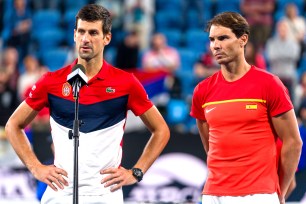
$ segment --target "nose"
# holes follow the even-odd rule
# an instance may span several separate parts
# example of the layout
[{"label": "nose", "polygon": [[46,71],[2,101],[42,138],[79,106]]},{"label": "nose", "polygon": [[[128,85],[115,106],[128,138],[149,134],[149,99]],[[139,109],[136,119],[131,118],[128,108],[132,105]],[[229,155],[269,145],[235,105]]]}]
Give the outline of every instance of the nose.
[{"label": "nose", "polygon": [[82,37],[82,42],[88,42],[89,41],[89,37],[88,33],[85,33]]},{"label": "nose", "polygon": [[211,49],[214,49],[215,50],[220,48],[220,43],[216,40],[212,41],[211,41],[210,45]]}]

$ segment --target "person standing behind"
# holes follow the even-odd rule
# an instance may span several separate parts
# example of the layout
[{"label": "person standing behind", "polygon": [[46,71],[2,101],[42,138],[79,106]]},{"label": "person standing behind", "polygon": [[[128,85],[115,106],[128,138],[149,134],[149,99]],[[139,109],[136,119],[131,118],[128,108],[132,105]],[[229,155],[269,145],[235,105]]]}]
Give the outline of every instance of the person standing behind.
[{"label": "person standing behind", "polygon": [[212,75],[218,71],[220,70],[219,65],[213,56],[211,51],[209,50],[201,55],[199,60],[194,64],[193,69],[195,77],[195,85],[196,85],[201,81],[206,78]]},{"label": "person standing behind", "polygon": [[[303,56],[303,55],[305,48],[305,44],[304,40],[306,32],[306,25],[305,18],[298,14],[298,10],[297,6],[293,3],[288,3],[285,8],[285,10],[286,16],[281,20],[284,21],[288,28],[288,37],[294,39],[292,40],[296,40],[300,45],[300,54],[298,62],[300,62]],[[298,64],[297,64],[298,66],[300,65]]]},{"label": "person standing behind", "polygon": [[[298,108],[299,106],[300,108],[301,102],[306,100],[306,72],[302,72],[299,78],[299,82],[295,89],[295,100]],[[306,126],[306,123],[305,124]]]},{"label": "person standing behind", "polygon": [[249,41],[246,46],[245,49],[245,56],[246,60],[248,63],[253,65],[259,68],[261,68],[265,70],[267,69],[265,57],[264,56],[253,43]]},{"label": "person standing behind", "polygon": [[299,58],[300,51],[300,47],[297,41],[294,40],[288,37],[288,29],[287,24],[283,21],[279,21],[276,26],[276,34],[271,38],[267,41],[266,47],[267,57],[270,67],[270,72],[278,76],[286,86],[288,88],[291,98],[294,102],[294,105],[297,105],[294,98],[295,94],[294,92],[296,87],[298,83],[297,72],[296,73],[297,68],[296,65]]},{"label": "person standing behind", "polygon": [[19,78],[20,74],[19,71],[19,67],[18,63],[20,60],[20,56],[17,49],[14,47],[9,47],[11,46],[7,47],[3,50],[3,53],[1,53],[2,57],[1,61],[1,65],[0,65],[2,69],[5,69],[5,71],[8,77],[8,84],[11,89],[15,91],[17,90],[17,82]]},{"label": "person standing behind", "polygon": [[10,116],[14,111],[19,104],[20,102],[18,99],[16,90],[11,88],[9,85],[9,75],[7,74],[7,70],[4,68],[0,68],[0,129],[4,129],[4,127],[6,123]]},{"label": "person standing behind", "polygon": [[32,17],[32,13],[27,4],[28,2],[25,0],[14,0],[14,6],[13,10],[9,19],[8,26],[9,26],[10,36],[7,43],[5,44],[8,46],[12,46],[18,49],[20,59],[19,63],[22,63],[23,58],[27,55],[30,44],[31,38]]},{"label": "person standing behind", "polygon": [[123,26],[125,31],[130,32],[135,30],[138,33],[140,42],[140,49],[143,50],[147,49],[149,47],[150,37],[154,28],[154,23],[153,16],[155,12],[155,0],[124,0],[124,14],[125,12],[124,21],[124,26]]},{"label": "person standing behind", "polygon": [[139,55],[140,45],[138,33],[135,31],[131,31],[133,32],[128,33],[124,38],[119,44],[117,47],[117,51],[115,61],[116,66],[121,69],[136,69],[138,66]]},{"label": "person standing behind", "polygon": [[275,0],[242,0],[240,4],[240,7],[241,11],[245,17],[250,26],[250,34],[249,39],[253,44],[257,46],[260,51],[265,47],[266,42],[270,35],[272,31],[273,21],[273,14],[275,7]]},{"label": "person standing behind", "polygon": [[151,45],[150,49],[145,52],[142,58],[142,69],[147,72],[156,72],[161,71],[167,73],[166,83],[165,84],[166,88],[169,92],[170,98],[181,98],[181,84],[180,77],[176,76],[176,72],[179,68],[180,64],[180,57],[178,51],[174,47],[170,47],[167,43],[167,40],[164,34],[160,33],[155,33],[151,39]]},{"label": "person standing behind", "polygon": [[[198,84],[195,89],[192,101],[191,114],[196,120],[203,145],[207,154],[208,176],[203,191],[202,201],[206,204],[216,203],[225,204],[274,204],[285,203],[284,197],[290,184],[298,165],[302,144],[294,111],[287,90],[278,77],[261,69],[247,63],[244,55],[244,51],[250,33],[248,23],[240,14],[233,12],[225,12],[217,15],[208,22],[207,31],[209,32],[210,48],[217,61],[221,66],[221,70]],[[276,140],[279,136],[283,143],[280,155],[279,172],[278,177]]]},{"label": "person standing behind", "polygon": [[144,70],[150,72],[159,71],[163,71],[167,73],[172,74],[179,68],[180,64],[180,58],[178,52],[175,48],[171,47],[167,44],[167,40],[164,34],[160,33],[156,33],[152,36],[151,41],[151,46],[149,50],[144,53],[142,60],[142,66]]},{"label": "person standing behind", "polygon": [[[54,72],[48,72],[34,85],[30,94],[11,116],[5,127],[6,136],[20,158],[37,180],[44,182],[48,185],[40,203],[71,203],[73,199],[73,141],[68,139],[68,132],[73,126],[75,112],[72,88],[67,81],[67,77],[77,63],[85,66],[88,84],[80,89],[79,108],[79,118],[85,123],[80,126],[79,167],[79,182],[78,191],[80,203],[94,203],[123,204],[122,186],[129,185],[141,181],[142,177],[162,151],[169,139],[169,129],[160,113],[148,98],[143,86],[133,75],[122,70],[115,68],[103,59],[104,48],[111,42],[111,20],[110,13],[104,7],[93,4],[88,4],[79,10],[76,16],[74,39],[78,57],[73,63]],[[50,108],[50,119],[54,149],[54,165],[44,165],[39,161],[31,148],[23,130],[35,117],[39,111],[46,106]],[[127,169],[120,165],[122,156],[122,140],[128,109],[140,117],[152,135],[139,159],[132,169]]]},{"label": "person standing behind", "polygon": [[40,69],[38,60],[35,56],[31,55],[27,55],[23,60],[23,64],[25,71],[22,73],[20,75],[17,81],[17,88],[18,96],[21,102],[27,96],[26,94],[27,90],[31,88],[33,85],[39,78],[41,76],[40,72],[39,68]]}]

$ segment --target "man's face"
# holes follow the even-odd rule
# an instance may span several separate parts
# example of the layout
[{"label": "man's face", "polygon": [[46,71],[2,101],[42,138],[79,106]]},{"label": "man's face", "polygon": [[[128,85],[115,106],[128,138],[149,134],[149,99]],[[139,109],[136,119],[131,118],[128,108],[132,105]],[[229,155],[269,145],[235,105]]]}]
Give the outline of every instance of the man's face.
[{"label": "man's face", "polygon": [[77,28],[74,32],[74,40],[76,44],[76,48],[80,58],[85,59],[83,60],[89,61],[90,59],[98,57],[102,57],[104,47],[109,43],[111,34],[104,35],[102,31],[102,21],[100,21],[90,22],[79,19],[78,21]]},{"label": "man's face", "polygon": [[165,40],[164,36],[161,35],[161,34],[157,34],[153,36],[152,41],[152,48],[155,50],[159,50],[163,48],[164,46],[165,48]]},{"label": "man's face", "polygon": [[244,50],[244,46],[243,42],[241,38],[237,38],[230,28],[225,27],[217,25],[212,25],[210,29],[209,35],[210,43],[210,48],[216,60],[219,64],[227,64],[235,60]]}]

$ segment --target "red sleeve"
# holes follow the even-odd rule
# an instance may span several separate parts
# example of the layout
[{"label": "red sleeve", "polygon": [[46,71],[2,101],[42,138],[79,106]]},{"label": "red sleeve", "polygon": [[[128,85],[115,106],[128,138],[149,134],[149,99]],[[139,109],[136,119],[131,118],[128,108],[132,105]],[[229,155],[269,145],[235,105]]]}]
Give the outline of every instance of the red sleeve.
[{"label": "red sleeve", "polygon": [[277,76],[274,76],[270,82],[269,83],[267,98],[267,100],[268,110],[271,116],[276,116],[282,113],[284,113],[294,108],[290,99],[289,93],[287,89],[281,81]]},{"label": "red sleeve", "polygon": [[190,115],[195,118],[198,119],[202,120],[206,120],[204,112],[204,108],[203,110],[202,105],[204,104],[203,95],[203,89],[202,92],[200,90],[201,84],[199,84],[195,87],[193,95],[191,108]]},{"label": "red sleeve", "polygon": [[129,109],[137,116],[141,115],[154,105],[153,104],[149,99],[147,94],[144,88],[137,78],[133,75],[132,76],[132,80],[128,102],[128,109]]},{"label": "red sleeve", "polygon": [[28,105],[34,109],[34,110],[39,111],[45,107],[48,107],[48,87],[47,85],[48,77],[50,73],[49,72],[45,74],[44,74],[32,87],[26,99],[25,100]]}]

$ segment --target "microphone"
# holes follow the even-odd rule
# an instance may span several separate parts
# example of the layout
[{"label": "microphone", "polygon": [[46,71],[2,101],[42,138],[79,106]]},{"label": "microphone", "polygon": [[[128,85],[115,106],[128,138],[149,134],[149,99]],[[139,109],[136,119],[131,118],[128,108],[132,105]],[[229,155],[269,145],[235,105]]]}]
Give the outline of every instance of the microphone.
[{"label": "microphone", "polygon": [[77,64],[72,68],[72,72],[67,76],[67,80],[70,85],[72,86],[73,90],[73,96],[74,98],[78,97],[80,89],[82,86],[87,85],[87,83],[88,79],[86,75],[85,76],[86,71],[84,66],[80,64]]}]

